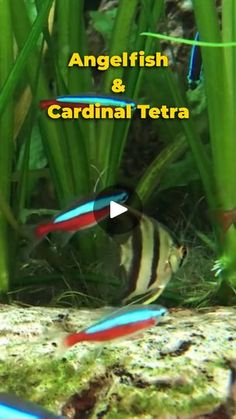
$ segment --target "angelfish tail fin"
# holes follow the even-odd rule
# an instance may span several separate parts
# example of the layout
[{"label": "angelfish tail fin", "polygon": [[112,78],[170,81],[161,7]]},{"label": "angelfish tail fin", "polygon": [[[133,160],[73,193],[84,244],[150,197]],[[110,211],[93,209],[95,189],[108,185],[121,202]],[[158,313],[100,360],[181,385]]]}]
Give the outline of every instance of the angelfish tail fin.
[{"label": "angelfish tail fin", "polygon": [[151,303],[156,300],[161,293],[162,292],[162,288],[158,287],[157,288],[153,288],[153,289],[145,293],[137,295],[131,296],[133,295],[129,295],[122,300],[122,302],[124,305],[129,304],[135,304],[139,303],[140,304],[147,305]]}]

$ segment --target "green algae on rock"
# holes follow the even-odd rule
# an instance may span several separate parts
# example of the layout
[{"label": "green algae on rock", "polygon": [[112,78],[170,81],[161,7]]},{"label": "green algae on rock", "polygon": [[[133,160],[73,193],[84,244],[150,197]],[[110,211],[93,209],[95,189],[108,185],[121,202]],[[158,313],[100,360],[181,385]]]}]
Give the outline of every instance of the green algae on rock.
[{"label": "green algae on rock", "polygon": [[214,410],[227,399],[230,373],[227,361],[235,357],[236,321],[236,308],[220,307],[198,311],[175,309],[155,327],[145,332],[140,338],[110,343],[102,346],[87,343],[79,344],[58,357],[58,343],[63,333],[80,330],[113,309],[86,310],[64,309],[36,307],[24,308],[2,305],[0,312],[0,391],[15,393],[19,396],[37,403],[59,414],[63,413],[69,418],[141,418],[149,419],[154,418],[168,419],[179,418],[191,418]]}]

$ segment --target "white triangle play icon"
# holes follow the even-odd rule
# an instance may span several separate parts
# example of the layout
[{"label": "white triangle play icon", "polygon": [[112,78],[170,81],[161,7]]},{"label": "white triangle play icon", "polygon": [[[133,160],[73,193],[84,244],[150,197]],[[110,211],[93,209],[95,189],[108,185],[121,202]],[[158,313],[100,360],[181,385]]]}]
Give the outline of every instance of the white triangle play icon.
[{"label": "white triangle play icon", "polygon": [[114,218],[128,211],[128,209],[122,205],[121,205],[114,201],[110,201],[110,218]]}]

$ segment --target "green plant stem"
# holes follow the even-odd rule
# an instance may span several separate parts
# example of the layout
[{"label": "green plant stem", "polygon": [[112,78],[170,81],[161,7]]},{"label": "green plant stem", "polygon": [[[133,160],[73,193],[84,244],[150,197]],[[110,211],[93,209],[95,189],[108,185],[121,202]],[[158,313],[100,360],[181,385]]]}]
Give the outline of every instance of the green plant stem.
[{"label": "green plant stem", "polygon": [[221,48],[236,47],[236,42],[221,42],[201,41],[192,40],[188,39],[179,37],[175,37],[158,33],[143,32],[139,34],[142,36],[147,36],[155,38],[160,40],[164,40],[176,43],[179,43],[192,46],[206,47],[209,48]]},{"label": "green plant stem", "polygon": [[[150,53],[153,45],[153,40],[149,38],[150,39],[141,38],[139,35],[140,31],[150,28],[150,30],[154,30],[160,19],[162,13],[164,2],[163,0],[154,3],[154,7],[152,1],[148,1],[142,1],[138,26],[138,35],[136,41],[136,50],[139,51],[144,50],[146,55]],[[114,169],[109,171],[108,183],[110,184],[115,182],[118,169],[120,165],[126,143],[129,130],[132,120],[126,121],[117,121],[116,124],[119,128],[113,132],[113,143],[110,156],[110,167]],[[126,85],[127,96],[133,98],[134,102],[138,100],[138,97],[145,73],[145,68],[139,68],[138,66],[130,69],[129,68]]]},{"label": "green plant stem", "polygon": [[[71,198],[75,196],[75,191],[70,170],[71,164],[70,156],[66,139],[66,135],[65,128],[60,121],[53,121],[48,118],[41,112],[39,119],[40,131],[41,129],[43,143],[48,160],[51,173],[59,201],[62,208],[70,202]],[[30,24],[23,1],[19,0],[16,5],[14,1],[12,5],[12,10],[14,25],[14,29],[17,42],[20,48],[23,47],[30,29]],[[50,94],[46,80],[41,70],[39,77],[38,95],[37,93],[38,100],[45,98],[50,97]],[[85,160],[81,149],[80,158],[80,164],[76,167],[80,167],[80,171],[82,179],[80,185],[81,189],[79,193],[83,194],[87,183]],[[34,72],[31,71],[32,65],[35,69],[37,66],[37,57],[36,52],[30,56],[27,66],[27,70],[29,77],[29,81],[33,87],[35,81],[34,76]],[[19,12],[21,16],[21,21],[18,20]]]},{"label": "green plant stem", "polygon": [[19,226],[16,219],[8,202],[0,190],[0,213],[2,218],[5,219],[12,228],[14,230],[17,232],[19,232]]},{"label": "green plant stem", "polygon": [[[236,85],[235,81],[236,61],[236,52],[235,48],[224,50],[225,74],[226,98],[224,112],[226,113],[225,118],[225,129],[227,126],[227,130],[224,134],[227,147],[223,147],[223,152],[225,155],[226,168],[224,168],[222,163],[222,172],[227,168],[228,182],[227,189],[229,196],[223,196],[224,202],[224,208],[234,208],[236,205],[236,194],[235,185],[236,173],[235,156],[236,150],[235,137],[236,123],[235,118],[236,96]],[[235,27],[236,17],[236,6],[233,0],[226,1],[224,0],[222,4],[222,17],[223,25],[222,36],[225,43],[236,39],[236,31]],[[236,291],[236,257],[235,253],[236,243],[236,233],[234,228],[230,228],[225,239],[226,254],[228,254],[230,258],[230,265],[228,273],[225,274]]]},{"label": "green plant stem", "polygon": [[[226,51],[215,48],[207,49],[202,47],[202,52],[204,71],[204,80],[208,104],[208,109],[214,172],[217,200],[218,206],[224,210],[231,209],[236,207],[236,190],[235,186],[236,172],[235,158],[236,152],[235,131],[236,133],[235,110],[236,102],[234,76],[234,62],[235,52],[233,47]],[[194,0],[194,9],[196,16],[197,24],[202,38],[206,41],[217,42],[221,41],[221,36],[215,2],[212,0],[205,2],[202,0]],[[225,236],[222,247],[222,251],[229,257],[230,265],[226,275],[230,280],[232,285],[236,288],[236,231],[231,227]],[[234,3],[230,0],[223,3],[223,30],[224,40],[236,41],[228,38],[235,34]]]},{"label": "green plant stem", "polygon": [[69,33],[71,29],[71,25],[69,20],[70,18],[70,2],[67,0],[57,0],[56,5],[56,12],[58,32],[57,33],[57,50],[58,64],[59,70],[68,88],[68,69],[67,65],[68,59],[70,52],[69,37]]},{"label": "green plant stem", "polygon": [[[69,38],[70,54],[73,52],[79,52],[81,57],[88,55],[87,40],[84,18],[84,1],[70,0],[69,21],[70,30],[69,33]],[[92,72],[90,68],[83,68],[73,67],[69,68],[68,81],[68,87],[70,94],[77,94],[81,91],[86,93],[94,91]],[[84,142],[84,147],[85,147],[91,164],[96,164],[96,154],[97,149],[96,144],[96,130],[95,121],[91,120],[81,119],[78,122],[80,130],[80,142]],[[91,173],[91,167],[88,167],[89,172]]]},{"label": "green plant stem", "polygon": [[[71,164],[70,170],[73,177],[76,197],[81,196],[81,190],[83,190],[83,195],[86,196],[92,192],[95,181],[93,179],[93,173],[90,166],[96,159],[96,148],[95,125],[94,121],[80,119],[77,121],[62,121],[65,128]],[[58,48],[64,48],[67,52],[67,58],[64,54],[64,63],[59,67],[64,71],[67,66],[69,58],[73,52],[79,52],[80,56],[88,55],[86,37],[84,18],[84,1],[70,0],[67,5],[65,10],[66,14],[61,6],[58,10],[58,16],[59,20],[57,26],[58,34],[63,33],[63,45],[58,38]],[[83,68],[73,67],[68,69],[67,76],[67,86],[69,94],[78,94],[81,92],[91,92],[93,89],[92,74],[90,68]],[[94,260],[95,250],[95,245],[92,237],[92,233],[88,232],[88,234],[80,236],[79,233],[76,237],[79,247],[81,260],[86,264],[90,264]],[[64,0],[59,0],[59,5],[65,3]],[[64,25],[70,29],[65,33]]]},{"label": "green plant stem", "polygon": [[[222,146],[224,139],[224,133],[222,117],[223,115],[222,108],[225,102],[224,79],[224,73],[223,69],[224,65],[223,56],[223,51],[217,48],[202,48],[202,53],[204,68],[204,83],[208,104],[209,126],[210,127],[211,141],[214,165],[214,171],[216,175],[221,172],[222,150]],[[220,42],[221,38],[217,13],[214,1],[210,0],[203,6],[203,0],[198,1],[194,1],[194,10],[196,15],[197,25],[203,41]],[[216,72],[216,65],[219,66]],[[219,191],[222,187],[218,188]]]},{"label": "green plant stem", "polygon": [[[109,55],[112,56],[118,54],[118,55],[125,51],[129,51],[130,40],[130,36],[132,28],[137,10],[138,0],[130,0],[128,3],[124,0],[120,0],[119,3],[117,14],[113,28],[111,42],[109,50]],[[113,81],[116,78],[122,78],[124,71],[123,67],[111,67],[105,74],[103,84],[103,92],[110,92]]]},{"label": "green plant stem", "polygon": [[[130,36],[135,15],[137,10],[138,0],[129,0],[129,3],[125,0],[120,0],[113,30],[109,52],[109,56],[118,55],[125,51],[129,51],[130,40]],[[99,145],[97,166],[100,172],[105,168],[104,179],[105,186],[108,182],[110,175],[114,169],[110,164],[110,158],[112,146],[112,141],[115,124],[115,121],[111,120],[105,121],[99,121],[99,134],[98,139]],[[111,93],[112,82],[117,78],[122,79],[125,70],[121,67],[110,68],[105,72],[102,89],[104,93]]]},{"label": "green plant stem", "polygon": [[[75,67],[69,68],[67,66],[68,61],[73,52],[78,52],[81,57],[88,55],[86,35],[84,20],[84,1],[72,0],[65,5],[64,0],[57,0],[58,34],[57,59],[59,72],[65,81],[68,94],[78,94],[81,92],[93,92],[92,74],[90,68],[79,68]],[[71,144],[70,150],[73,154],[78,147],[78,143],[84,142],[83,147],[87,151],[86,162],[89,157],[90,162],[95,164],[96,160],[96,137],[95,122],[91,120],[85,120],[81,119],[75,123],[64,121],[67,131],[67,137]],[[77,161],[72,157],[72,164],[75,163],[74,174],[75,188],[78,190],[77,182],[80,182],[80,178],[77,173]],[[89,178],[91,170],[88,166],[87,171],[87,178]],[[65,94],[65,88],[62,88],[60,93]],[[88,181],[88,189],[92,188]]]},{"label": "green plant stem", "polygon": [[[9,69],[8,73],[5,75],[6,79],[2,79],[6,82],[1,86],[2,88],[0,92],[0,115],[3,110],[7,102],[11,96],[16,86],[19,79],[23,73],[29,56],[35,47],[37,42],[43,26],[48,16],[49,11],[52,4],[53,0],[45,0],[42,5],[41,12],[38,16],[33,25],[32,29],[29,34],[28,38],[23,47],[13,67]],[[13,3],[13,8],[15,7],[20,9],[20,3],[17,7],[17,3]],[[8,8],[9,10],[9,3]],[[19,20],[19,14],[18,17]]]},{"label": "green plant stem", "polygon": [[[9,98],[8,103],[6,101],[0,112],[0,190],[3,196],[3,200],[8,204],[10,200],[11,180],[11,172],[12,168],[14,147],[13,142],[13,107],[12,98]],[[12,31],[10,9],[8,0],[1,0],[0,5],[0,25],[1,29],[0,40],[0,88],[6,79],[12,67],[13,61],[13,35]],[[7,291],[9,287],[9,249],[10,251],[9,234],[7,221],[2,211],[0,213],[0,292],[3,293]]]},{"label": "green plant stem", "polygon": [[[182,129],[185,135],[196,161],[197,166],[206,192],[208,202],[211,208],[216,208],[216,201],[214,193],[214,188],[213,177],[211,173],[212,169],[209,159],[206,153],[200,137],[195,128],[194,123],[191,119],[191,114],[189,120],[181,121]],[[176,82],[176,80],[173,76],[172,72],[168,69],[165,69],[164,76],[164,80],[165,86],[168,86],[169,91],[171,95],[174,105],[179,107],[186,106],[186,99]],[[161,50],[159,40],[157,42],[159,51]]]}]

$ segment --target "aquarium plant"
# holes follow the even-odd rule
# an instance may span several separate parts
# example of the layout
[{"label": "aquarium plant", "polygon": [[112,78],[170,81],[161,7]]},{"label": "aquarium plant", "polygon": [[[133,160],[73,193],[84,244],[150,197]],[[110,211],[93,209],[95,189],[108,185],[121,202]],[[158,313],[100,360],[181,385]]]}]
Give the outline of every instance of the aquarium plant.
[{"label": "aquarium plant", "polygon": [[[82,198],[93,191],[97,192],[120,181],[120,171],[131,130],[131,120],[71,121],[50,121],[38,107],[40,100],[76,92],[110,93],[111,82],[116,78],[125,80],[125,95],[136,102],[149,95],[146,86],[151,83],[153,91],[158,87],[162,100],[177,106],[189,104],[181,81],[170,68],[154,73],[143,68],[110,68],[99,76],[89,68],[68,70],[67,63],[71,52],[77,51],[82,55],[89,54],[91,46],[88,29],[88,15],[84,13],[84,1],[48,0],[27,2],[3,0],[3,5],[0,10],[0,21],[2,30],[0,36],[0,111],[0,291],[4,294],[12,288],[11,281],[17,284],[18,271],[15,262],[20,247],[21,237],[25,235],[23,227],[32,211],[31,205],[34,188],[39,186],[39,179],[48,179],[55,194],[58,210],[64,208],[75,199]],[[196,21],[196,27],[199,32],[203,62],[203,88],[207,101],[207,113],[209,120],[209,144],[204,143],[193,119],[175,122],[173,130],[172,121],[167,121],[168,138],[134,186],[144,204],[149,201],[173,163],[190,150],[196,163],[212,216],[212,225],[217,259],[224,256],[223,288],[227,282],[232,289],[236,287],[235,250],[236,233],[233,226],[223,235],[220,223],[214,215],[215,210],[230,210],[236,206],[234,181],[235,177],[234,104],[235,98],[234,91],[235,47],[227,45],[236,39],[234,32],[235,20],[233,0],[222,1],[222,25],[219,19],[215,1],[194,0],[193,4]],[[103,38],[103,47],[108,55],[120,54],[124,51],[142,51],[149,53],[162,50],[158,28],[165,19],[165,0],[120,0],[112,10],[94,13],[89,16],[94,26]],[[95,256],[99,259],[101,244],[104,239],[98,231],[94,240],[94,233],[77,236],[75,243],[83,268],[93,263]],[[50,214],[50,208],[39,209],[38,214]],[[170,38],[170,42],[184,42],[184,40]],[[9,241],[9,234],[15,239]]]}]

